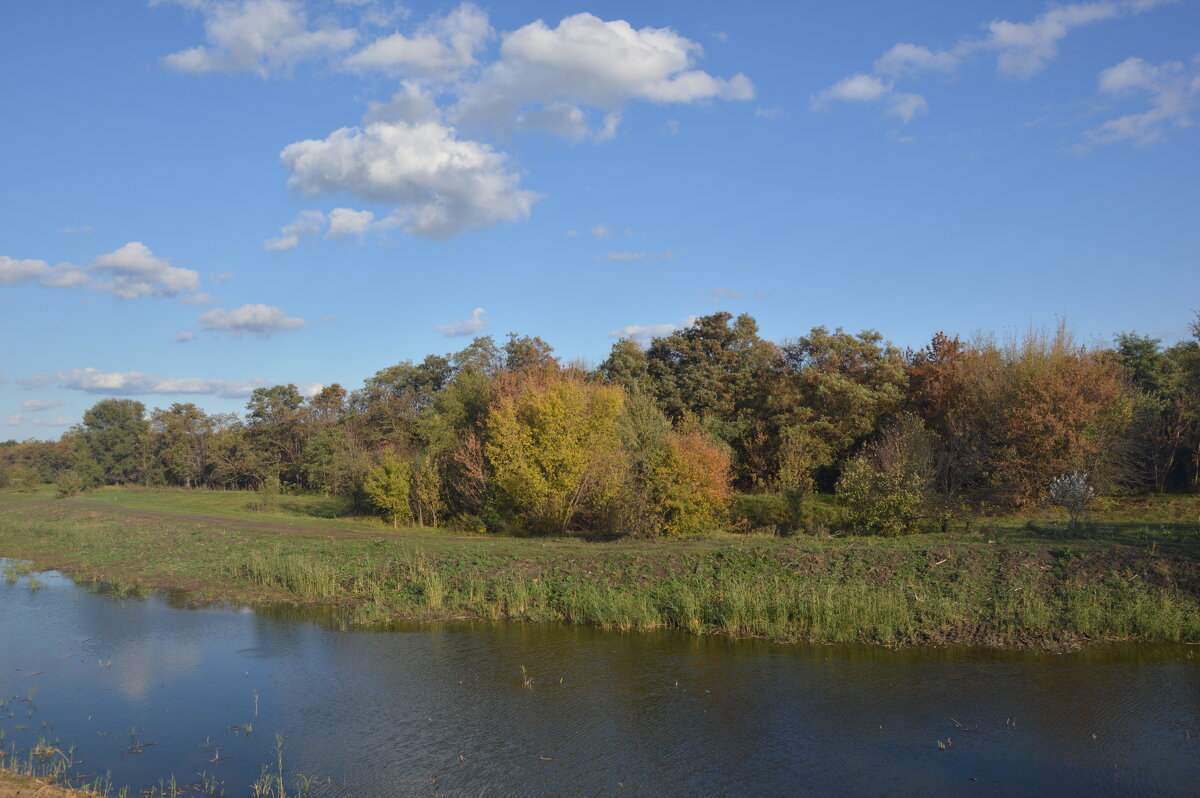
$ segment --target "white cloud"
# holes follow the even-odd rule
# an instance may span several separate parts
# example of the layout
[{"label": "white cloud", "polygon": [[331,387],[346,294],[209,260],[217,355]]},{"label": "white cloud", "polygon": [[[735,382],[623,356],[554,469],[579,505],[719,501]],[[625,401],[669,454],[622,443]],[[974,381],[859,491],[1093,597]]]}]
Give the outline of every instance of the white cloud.
[{"label": "white cloud", "polygon": [[7,417],[6,424],[9,426],[16,426],[22,423],[24,419],[23,415],[19,414],[12,414]]},{"label": "white cloud", "polygon": [[285,251],[293,249],[298,246],[302,238],[318,234],[326,222],[325,215],[321,211],[307,210],[302,210],[292,222],[280,229],[280,236],[264,241],[263,245],[265,249],[277,251]]},{"label": "white cloud", "polygon": [[364,118],[365,123],[380,122],[400,122],[417,123],[440,119],[440,110],[431,96],[415,81],[406,80],[401,82],[401,91],[394,94],[389,103],[368,102],[368,111]]},{"label": "white cloud", "polygon": [[611,237],[610,229],[606,223],[599,223],[589,229],[589,231],[594,237],[602,239],[607,239]]},{"label": "white cloud", "polygon": [[435,329],[448,337],[454,337],[472,335],[476,334],[484,329],[487,323],[483,317],[485,312],[483,308],[475,308],[468,319],[456,321],[446,325],[437,326]]},{"label": "white cloud", "polygon": [[222,332],[237,338],[246,333],[266,338],[275,332],[298,329],[306,326],[307,322],[301,318],[288,316],[280,308],[261,304],[247,304],[230,311],[216,309],[200,314],[197,321],[202,329],[207,331]]},{"label": "white cloud", "polygon": [[192,341],[197,337],[196,334],[190,331],[181,331],[173,340],[173,342],[180,343],[186,343]]},{"label": "white cloud", "polygon": [[668,336],[677,330],[691,326],[699,318],[692,315],[677,323],[673,324],[629,325],[623,328],[615,329],[610,332],[610,338],[628,338],[645,341],[650,339]]},{"label": "white cloud", "polygon": [[413,75],[438,80],[449,80],[476,64],[476,54],[490,38],[494,35],[486,13],[471,3],[463,3],[446,16],[433,17],[423,23],[410,37],[398,32],[378,39],[345,59],[343,63],[348,68],[362,71],[371,70],[396,75]]},{"label": "white cloud", "polygon": [[1138,58],[1130,58],[1103,71],[1099,78],[1099,90],[1111,96],[1134,95],[1149,96],[1150,108],[1140,113],[1128,114],[1109,120],[1085,133],[1082,141],[1076,149],[1083,152],[1097,145],[1109,144],[1127,140],[1139,145],[1151,144],[1163,139],[1170,127],[1183,128],[1192,126],[1191,114],[1200,104],[1200,53],[1188,64],[1176,61],[1155,65]]},{"label": "white cloud", "polygon": [[363,236],[369,228],[375,215],[370,211],[358,211],[347,208],[334,208],[328,215],[329,226],[326,234],[326,238],[340,239]]},{"label": "white cloud", "polygon": [[711,293],[714,299],[739,299],[744,296],[742,292],[737,290],[725,288],[716,288]]},{"label": "white cloud", "polygon": [[84,270],[69,264],[60,264],[51,269],[42,282],[46,287],[68,289],[87,287],[91,282],[91,278]]},{"label": "white cloud", "polygon": [[926,111],[928,107],[927,102],[922,95],[911,93],[896,93],[889,96],[886,114],[898,117],[902,122],[907,123],[918,114]]},{"label": "white cloud", "polygon": [[891,87],[875,76],[859,73],[842,79],[818,94],[813,100],[813,107],[821,109],[828,107],[832,101],[866,102],[880,99],[890,91]]},{"label": "white cloud", "polygon": [[7,285],[13,285],[40,280],[50,273],[50,267],[45,261],[34,259],[16,259],[6,256],[0,256],[0,283]]},{"label": "white cloud", "polygon": [[389,222],[414,235],[440,240],[499,222],[526,219],[538,194],[519,189],[520,175],[510,169],[509,157],[486,144],[458,138],[454,129],[433,121],[413,124],[375,122],[363,128],[341,128],[324,139],[296,142],[285,147],[280,158],[291,174],[289,187],[306,195],[348,192],[366,201],[397,205]]},{"label": "white cloud", "polygon": [[90,225],[82,225],[83,226],[57,228],[57,232],[63,234],[90,234],[93,229]]},{"label": "white cloud", "polygon": [[953,75],[968,58],[976,54],[990,54],[995,57],[997,74],[1002,77],[1028,80],[1041,71],[1057,56],[1059,44],[1073,29],[1097,22],[1141,13],[1170,0],[1100,0],[1052,6],[1029,22],[994,20],[985,25],[986,35],[962,38],[953,48],[938,50],[907,42],[896,43],[874,62],[874,74],[858,73],[844,78],[813,96],[813,110],[826,110],[835,102],[885,102],[885,113],[907,123],[916,115],[927,110],[927,101],[922,95],[895,91],[899,82],[931,74]]},{"label": "white cloud", "polygon": [[148,374],[136,371],[122,372],[102,372],[94,368],[82,368],[39,377],[32,379],[57,385],[62,388],[96,394],[122,395],[163,394],[195,394],[212,395],[224,398],[237,398],[248,396],[255,388],[270,386],[268,382],[259,378],[248,381],[235,381],[193,378],[174,378]]},{"label": "white cloud", "polygon": [[898,43],[877,60],[874,66],[876,73],[898,78],[928,72],[953,72],[961,61],[958,55],[945,51],[933,51],[925,47],[909,43]]},{"label": "white cloud", "polygon": [[181,4],[198,11],[204,18],[206,46],[198,46],[168,55],[163,59],[167,66],[180,71],[200,74],[212,71],[250,71],[264,77],[276,74],[288,74],[297,63],[350,49],[357,42],[357,31],[329,25],[310,30],[303,4],[294,0],[242,0],[235,2],[212,0],[179,0]]},{"label": "white cloud", "polygon": [[776,106],[774,107],[762,107],[756,108],[755,113],[756,118],[771,120],[777,119],[782,115],[783,109]]},{"label": "white cloud", "polygon": [[181,303],[187,305],[198,305],[215,304],[220,301],[216,296],[206,292],[195,293],[181,298]]},{"label": "white cloud", "polygon": [[647,258],[647,253],[643,252],[610,252],[605,254],[604,258],[610,261],[623,262],[627,262],[641,260]]},{"label": "white cloud", "polygon": [[[564,18],[553,30],[540,19],[503,36],[499,60],[485,68],[478,82],[467,86],[452,113],[455,120],[488,123],[505,131],[513,119],[530,119],[543,106],[573,107],[590,106],[616,112],[632,99],[658,103],[692,103],[717,99],[746,100],[754,97],[753,83],[742,73],[725,80],[693,68],[695,61],[704,54],[701,46],[668,28],[634,28],[624,20],[605,21],[585,12]],[[612,137],[620,117],[606,116],[604,128],[592,135],[601,140]],[[581,138],[575,125],[560,126],[569,138]]]},{"label": "white cloud", "polygon": [[170,266],[168,259],[155,257],[152,251],[142,243],[134,241],[125,245],[113,252],[97,257],[90,268],[92,272],[110,275],[113,280],[97,284],[97,289],[109,291],[122,298],[129,299],[145,296],[173,296],[181,292],[194,292],[200,287],[199,274],[193,270]]},{"label": "white cloud", "polygon": [[235,276],[235,272],[229,271],[231,272],[213,273],[209,275],[209,276],[212,281],[219,284],[229,282]]},{"label": "white cloud", "polygon": [[20,406],[22,411],[26,413],[39,412],[59,407],[63,404],[62,402],[41,400],[34,399],[22,402]]}]

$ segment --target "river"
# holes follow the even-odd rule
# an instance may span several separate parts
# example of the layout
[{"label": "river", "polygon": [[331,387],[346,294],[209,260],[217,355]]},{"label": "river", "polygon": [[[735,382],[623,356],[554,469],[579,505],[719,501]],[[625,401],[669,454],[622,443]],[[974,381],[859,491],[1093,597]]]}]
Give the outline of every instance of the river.
[{"label": "river", "polygon": [[113,782],[139,792],[174,776],[181,786],[216,779],[230,796],[246,796],[265,764],[276,770],[280,740],[288,789],[304,773],[313,796],[562,795],[916,795],[1195,795],[1200,793],[1200,660],[1191,646],[1109,647],[1062,654],[986,650],[784,645],[673,634],[625,634],[582,627],[457,622],[392,625],[386,629],[345,631],[326,614],[285,607],[196,606],[177,593],[123,598],[50,572],[0,583],[0,726],[4,746],[21,754],[41,740],[74,746],[77,773],[111,772]]}]

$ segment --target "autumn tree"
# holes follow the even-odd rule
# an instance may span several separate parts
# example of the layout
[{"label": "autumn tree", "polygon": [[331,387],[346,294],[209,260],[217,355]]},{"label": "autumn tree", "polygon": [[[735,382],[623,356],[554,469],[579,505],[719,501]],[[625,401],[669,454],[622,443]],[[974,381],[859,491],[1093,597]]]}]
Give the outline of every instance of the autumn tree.
[{"label": "autumn tree", "polygon": [[389,457],[368,472],[363,480],[362,491],[369,505],[394,527],[398,526],[400,521],[407,521],[411,517],[410,498],[410,470],[408,465],[393,457]]},{"label": "autumn tree", "polygon": [[502,505],[525,522],[533,531],[566,533],[577,515],[584,509],[593,509],[610,501],[619,487],[622,464],[618,423],[624,401],[620,388],[587,381],[580,374],[545,370],[526,370],[501,376],[488,414],[485,450],[492,484]]}]

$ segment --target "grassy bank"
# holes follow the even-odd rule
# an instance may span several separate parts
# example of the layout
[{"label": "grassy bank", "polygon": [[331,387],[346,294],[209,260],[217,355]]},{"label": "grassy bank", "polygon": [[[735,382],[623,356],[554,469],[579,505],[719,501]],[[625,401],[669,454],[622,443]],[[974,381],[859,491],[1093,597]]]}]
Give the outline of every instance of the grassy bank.
[{"label": "grassy bank", "polygon": [[56,786],[50,781],[46,779],[22,775],[0,768],[0,798],[49,798],[95,798],[99,793]]},{"label": "grassy bank", "polygon": [[976,525],[975,531],[896,538],[723,535],[677,541],[537,539],[466,536],[434,530],[391,530],[366,520],[338,518],[339,508],[321,497],[285,497],[270,511],[255,511],[255,494],[169,490],[109,490],[65,500],[0,491],[0,556],[22,558],[134,592],[152,587],[183,588],[203,597],[255,602],[282,601],[337,605],[351,624],[406,618],[477,618],[584,623],[625,630],[673,629],[789,640],[899,644],[1067,645],[1109,640],[1200,641],[1200,525],[1195,497],[1113,507],[1081,536],[1066,537],[1062,521],[996,518]]}]

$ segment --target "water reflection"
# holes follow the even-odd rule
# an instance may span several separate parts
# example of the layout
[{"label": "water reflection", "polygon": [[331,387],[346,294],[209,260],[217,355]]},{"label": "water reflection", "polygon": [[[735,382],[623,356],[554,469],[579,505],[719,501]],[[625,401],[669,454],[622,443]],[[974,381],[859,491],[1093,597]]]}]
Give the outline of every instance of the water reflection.
[{"label": "water reflection", "polygon": [[[532,794],[739,795],[1192,794],[1200,774],[1200,664],[1187,647],[1113,647],[1060,655],[963,649],[888,649],[868,647],[793,647],[674,634],[621,634],[580,627],[472,623],[394,624],[384,630],[342,631],[346,619],[336,611],[274,606],[251,612],[224,605],[201,606],[182,593],[118,599],[103,587],[88,593],[64,579],[41,575],[45,589],[33,593],[21,582],[0,588],[0,697],[19,696],[37,685],[36,718],[0,716],[8,740],[27,746],[49,733],[79,746],[79,756],[139,790],[174,772],[182,782],[215,771],[238,796],[272,757],[276,731],[284,735],[286,762],[293,768],[331,779],[316,792],[329,795]],[[156,742],[138,754],[126,753],[137,743]],[[522,665],[533,683],[523,686]]]}]

